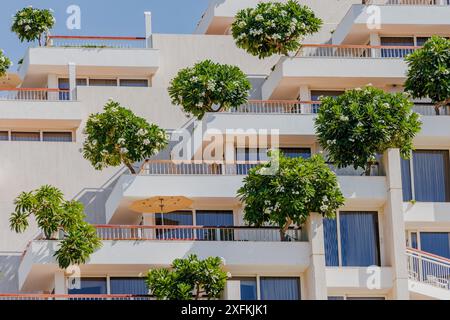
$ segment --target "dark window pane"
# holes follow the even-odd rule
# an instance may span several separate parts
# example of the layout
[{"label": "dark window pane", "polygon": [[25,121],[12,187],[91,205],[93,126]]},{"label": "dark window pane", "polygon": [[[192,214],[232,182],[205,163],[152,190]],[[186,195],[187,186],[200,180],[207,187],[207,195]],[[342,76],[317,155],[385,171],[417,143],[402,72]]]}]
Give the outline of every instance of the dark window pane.
[{"label": "dark window pane", "polygon": [[142,295],[147,295],[149,290],[148,289],[144,278],[110,278],[110,290],[111,294],[121,294]]},{"label": "dark window pane", "polygon": [[244,301],[250,301],[257,300],[257,283],[256,278],[239,278],[237,279],[232,279],[235,280],[239,280],[240,282],[240,299]]},{"label": "dark window pane", "polygon": [[9,135],[7,131],[0,131],[0,141],[8,141],[9,139]]},{"label": "dark window pane", "polygon": [[102,295],[107,294],[107,285],[106,278],[82,278],[80,281],[80,289],[70,289],[69,288],[68,293],[73,295],[78,294],[78,295],[83,294],[97,294]]},{"label": "dark window pane", "polygon": [[324,236],[325,252],[326,266],[339,266],[338,250],[337,227],[337,219],[323,219],[324,229]]},{"label": "dark window pane", "polygon": [[120,82],[120,86],[127,87],[148,87],[148,80],[146,79],[121,79]]},{"label": "dark window pane", "polygon": [[300,300],[300,282],[299,278],[283,278],[262,277],[260,280],[261,300]]},{"label": "dark window pane", "polygon": [[115,79],[90,79],[89,81],[89,85],[92,86],[117,86],[117,80]]},{"label": "dark window pane", "polygon": [[402,158],[401,161],[401,169],[402,179],[403,197],[403,201],[407,202],[408,201],[412,200],[412,194],[411,175],[410,160],[406,160]]},{"label": "dark window pane", "polygon": [[341,244],[342,266],[347,266],[364,267],[374,265],[380,265],[379,237],[378,228],[378,216],[377,212],[340,212],[340,230]]},{"label": "dark window pane", "polygon": [[425,202],[446,202],[450,201],[449,190],[449,179],[448,175],[449,171],[449,151],[419,150],[413,152],[414,180],[415,200]]},{"label": "dark window pane", "polygon": [[415,232],[413,233],[411,233],[411,247],[415,249],[418,249],[417,237],[417,233]]},{"label": "dark window pane", "polygon": [[[414,38],[412,37],[382,37],[381,40],[381,45],[384,46],[394,46],[392,47],[401,46],[414,46]],[[403,57],[407,55],[413,51],[412,49],[402,49],[392,48],[388,48],[386,49],[382,49],[381,51],[381,55],[382,57],[391,58],[396,58]]]},{"label": "dark window pane", "polygon": [[[193,226],[193,217],[191,211],[179,211],[171,213],[163,214],[156,214],[156,225],[175,226]],[[169,229],[167,230],[157,230],[157,239],[192,239],[194,236],[192,229]]]},{"label": "dark window pane", "polygon": [[298,158],[300,157],[305,159],[309,159],[311,156],[311,149],[309,148],[280,148],[280,150],[286,157],[291,158]]},{"label": "dark window pane", "polygon": [[[69,90],[70,88],[69,78],[59,78],[58,80],[58,84],[59,84],[58,88],[62,90]],[[79,86],[86,86],[87,84],[87,79],[83,78],[78,78],[76,81],[76,85]]]},{"label": "dark window pane", "polygon": [[385,298],[383,297],[347,297],[347,300],[385,300]]},{"label": "dark window pane", "polygon": [[429,232],[421,232],[420,234],[421,246],[421,250],[433,254],[450,259],[450,240],[449,233]]},{"label": "dark window pane", "polygon": [[14,141],[40,141],[40,133],[38,132],[11,132],[11,140]]},{"label": "dark window pane", "polygon": [[43,135],[43,141],[48,142],[72,142],[72,133],[70,132],[44,132]]},{"label": "dark window pane", "polygon": [[417,44],[417,46],[422,46],[431,38],[429,37],[418,37],[416,38]]},{"label": "dark window pane", "polygon": [[210,229],[200,230],[197,231],[197,239],[201,240],[212,241],[234,241],[234,233],[232,229],[214,229],[217,227],[234,227],[233,212],[231,211],[196,211],[196,222],[197,226],[210,227]]},{"label": "dark window pane", "polygon": [[328,296],[328,300],[344,300],[344,297],[342,296]]},{"label": "dark window pane", "polygon": [[343,94],[344,92],[345,91],[340,91],[322,90],[312,90],[311,93],[311,100],[314,101],[319,101],[321,97],[337,97]]}]

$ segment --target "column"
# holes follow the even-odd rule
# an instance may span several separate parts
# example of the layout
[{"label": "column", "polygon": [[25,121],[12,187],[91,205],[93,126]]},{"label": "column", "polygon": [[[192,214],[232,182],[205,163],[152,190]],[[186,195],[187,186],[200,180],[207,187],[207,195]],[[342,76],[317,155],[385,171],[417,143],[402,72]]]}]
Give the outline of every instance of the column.
[{"label": "column", "polygon": [[[299,88],[299,100],[302,101],[311,101],[311,92],[309,87],[307,86],[309,85],[301,85]],[[312,106],[308,104],[301,104],[301,113],[311,113],[312,111]]]},{"label": "column", "polygon": [[67,294],[66,289],[65,275],[64,271],[56,271],[54,277],[54,291],[56,295],[63,295]]},{"label": "column", "polygon": [[224,300],[239,300],[241,299],[240,292],[240,281],[236,280],[227,280],[225,289],[223,295]]},{"label": "column", "polygon": [[[372,32],[374,33],[370,33],[369,42],[370,46],[379,46],[381,45],[381,41],[380,37],[378,33]],[[382,56],[381,55],[381,53],[380,49],[371,49],[371,55],[373,58]]]},{"label": "column", "polygon": [[305,296],[307,300],[327,300],[327,292],[326,275],[325,258],[324,239],[323,218],[320,214],[312,213],[308,220],[307,225],[308,238],[311,246],[311,262],[309,267],[305,273],[305,277],[306,283],[305,287],[307,292]]},{"label": "column", "polygon": [[399,149],[389,149],[384,155],[384,163],[386,174],[388,191],[387,196],[387,202],[384,208],[385,219],[384,224],[386,263],[393,268],[393,287],[392,298],[399,300],[409,300],[408,279],[406,258],[405,227],[403,208],[403,202],[400,155]]},{"label": "column", "polygon": [[76,64],[72,62],[69,62],[68,65],[69,83],[69,87],[70,93],[69,91],[70,100],[75,100],[77,99],[76,94],[76,88],[77,84],[76,79]]},{"label": "column", "polygon": [[[47,88],[52,89],[57,89],[59,88],[58,79],[56,75],[54,74],[49,74],[48,77],[47,84]],[[48,92],[48,100],[54,101],[55,100],[59,100],[59,93],[57,92]]]},{"label": "column", "polygon": [[150,12],[144,12],[145,19],[145,23],[146,45],[147,48],[151,48],[153,47],[152,38],[152,13]]}]

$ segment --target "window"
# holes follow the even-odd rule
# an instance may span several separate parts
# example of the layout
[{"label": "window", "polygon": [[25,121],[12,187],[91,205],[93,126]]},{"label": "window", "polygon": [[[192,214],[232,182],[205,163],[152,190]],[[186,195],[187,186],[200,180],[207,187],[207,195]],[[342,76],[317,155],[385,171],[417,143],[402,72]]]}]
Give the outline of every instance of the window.
[{"label": "window", "polygon": [[268,149],[266,148],[237,148],[236,151],[236,160],[239,161],[264,161],[268,160]]},{"label": "window", "polygon": [[[163,214],[156,214],[155,219],[156,225],[175,226],[189,226],[193,225],[193,216],[191,211],[179,211],[171,213]],[[158,229],[156,233],[158,239],[190,239],[194,238],[192,229],[176,229],[160,230]]]},{"label": "window", "polygon": [[251,301],[256,300],[258,299],[257,294],[257,279],[255,278],[239,278],[237,279],[232,279],[234,280],[238,280],[240,283],[240,300],[247,301]]},{"label": "window", "polygon": [[110,278],[110,294],[121,294],[142,295],[147,295],[149,290],[148,289],[144,278],[125,278]]},{"label": "window", "polygon": [[38,132],[11,132],[11,140],[14,141],[40,141],[40,133]]},{"label": "window", "polygon": [[[414,46],[414,37],[381,37],[381,46]],[[381,49],[381,56],[388,58],[400,58],[405,56],[413,52],[413,49],[402,49],[388,48],[386,49]]]},{"label": "window", "polygon": [[148,87],[148,80],[146,79],[120,79],[120,81],[119,82],[121,87]]},{"label": "window", "polygon": [[379,231],[378,226],[378,212],[342,212],[338,213],[336,220],[332,219],[324,219],[325,260],[327,266],[345,266],[364,267],[374,265],[380,265]]},{"label": "window", "polygon": [[70,289],[69,288],[68,293],[72,295],[81,294],[96,294],[103,295],[107,294],[107,279],[105,278],[81,278],[80,281],[80,289]]},{"label": "window", "polygon": [[72,142],[72,133],[70,132],[43,132],[43,141],[46,142]]},{"label": "window", "polygon": [[[207,211],[196,211],[196,223],[198,226],[211,227],[213,228],[218,227],[234,227],[233,211]],[[199,240],[216,241],[234,241],[234,233],[232,229],[206,229],[204,230],[197,230],[197,237]]]},{"label": "window", "polygon": [[328,300],[386,300],[385,297],[367,297],[345,296],[330,296],[329,295]]},{"label": "window", "polygon": [[117,86],[117,80],[115,79],[90,79],[89,82],[89,86]]},{"label": "window", "polygon": [[343,94],[345,92],[343,91],[322,90],[312,90],[311,93],[311,100],[314,101],[319,101],[321,97],[337,97]]},{"label": "window", "polygon": [[421,250],[429,253],[450,259],[450,233],[444,232],[420,232],[420,246]]},{"label": "window", "polygon": [[0,131],[0,141],[8,141],[9,139],[9,135],[8,131]]},{"label": "window", "polygon": [[311,149],[309,148],[280,148],[280,150],[286,157],[291,158],[297,158],[301,157],[302,158],[307,159],[311,157]]},{"label": "window", "polygon": [[[70,83],[68,78],[59,78],[58,81],[58,88],[62,90],[69,90],[70,88]],[[79,86],[87,86],[87,79],[83,78],[77,78],[76,81],[76,85]]]},{"label": "window", "polygon": [[290,278],[260,277],[260,288],[261,300],[300,300],[300,278]]},{"label": "window", "polygon": [[448,150],[417,150],[412,152],[412,160],[406,160],[402,159],[402,173],[403,195],[404,201],[416,200],[422,202],[450,202],[449,155]]}]

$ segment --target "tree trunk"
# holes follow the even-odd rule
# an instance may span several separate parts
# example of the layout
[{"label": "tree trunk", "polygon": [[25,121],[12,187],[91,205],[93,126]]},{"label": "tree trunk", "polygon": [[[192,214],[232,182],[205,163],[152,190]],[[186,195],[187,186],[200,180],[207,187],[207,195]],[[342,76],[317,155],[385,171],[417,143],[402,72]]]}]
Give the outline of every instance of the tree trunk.
[{"label": "tree trunk", "polygon": [[135,175],[136,173],[135,169],[133,167],[130,163],[126,162],[125,164],[128,168],[129,169],[131,174]]},{"label": "tree trunk", "polygon": [[286,233],[292,223],[292,219],[288,218],[286,221],[286,223],[280,230],[280,237],[282,242],[288,241],[287,240]]},{"label": "tree trunk", "polygon": [[446,99],[446,100],[439,102],[435,104],[435,111],[436,115],[440,116],[440,110],[438,110],[442,107],[446,107],[444,106],[450,105],[450,99]]},{"label": "tree trunk", "polygon": [[371,171],[372,163],[370,162],[368,163],[367,164],[365,170],[365,176],[369,176],[371,175]]}]

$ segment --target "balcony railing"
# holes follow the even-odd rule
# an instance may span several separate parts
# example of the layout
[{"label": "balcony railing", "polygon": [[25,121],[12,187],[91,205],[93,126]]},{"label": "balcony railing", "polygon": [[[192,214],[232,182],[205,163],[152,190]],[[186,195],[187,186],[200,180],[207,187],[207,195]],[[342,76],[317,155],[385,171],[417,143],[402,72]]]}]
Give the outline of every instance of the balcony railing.
[{"label": "balcony railing", "polygon": [[410,279],[416,281],[446,290],[450,290],[450,259],[449,259],[411,248],[408,248],[406,252],[408,272]]},{"label": "balcony railing", "polygon": [[327,58],[374,59],[403,59],[407,55],[422,47],[412,46],[380,46],[358,45],[343,45],[321,44],[304,44],[297,53],[296,57],[311,58]]},{"label": "balcony railing", "polygon": [[245,104],[241,106],[224,111],[226,113],[238,113],[243,114],[247,113],[258,114],[316,114],[318,111],[321,102],[311,101],[281,100],[251,100]]},{"label": "balcony railing", "polygon": [[363,4],[370,5],[407,5],[405,6],[412,5],[433,6],[441,6],[450,5],[450,0],[363,0]]},{"label": "balcony railing", "polygon": [[140,172],[141,175],[247,175],[250,169],[255,167],[263,163],[258,161],[252,162],[247,161],[245,162],[225,163],[210,161],[185,161],[163,160],[147,160],[143,165]]},{"label": "balcony railing", "polygon": [[94,294],[88,295],[71,295],[67,294],[63,295],[53,294],[0,294],[0,300],[54,300],[153,300],[152,296],[140,295],[98,295]]},{"label": "balcony railing", "polygon": [[0,100],[14,100],[37,101],[66,101],[71,99],[69,90],[54,89],[46,88],[13,88],[9,89],[0,89]]},{"label": "balcony railing", "polygon": [[[214,227],[192,226],[138,226],[134,225],[130,226],[116,225],[96,225],[97,234],[102,240],[121,241],[203,241],[220,241],[233,242],[238,241],[247,242],[251,241],[262,242],[277,242],[281,241],[280,233],[278,228],[266,227],[259,228],[251,227]],[[296,242],[305,240],[305,235],[301,229],[292,228],[286,231],[286,241],[294,241]]]},{"label": "balcony railing", "polygon": [[[415,103],[413,109],[413,110],[421,115],[428,116],[436,116],[435,107],[433,104],[429,103]],[[442,107],[439,109],[440,111],[439,115],[446,115],[446,116],[450,115],[450,106],[444,106],[446,107]]]},{"label": "balcony railing", "polygon": [[48,39],[47,46],[52,47],[64,47],[87,48],[146,48],[147,44],[145,37],[124,37],[102,36],[61,36],[55,35],[53,36],[49,36]]}]

